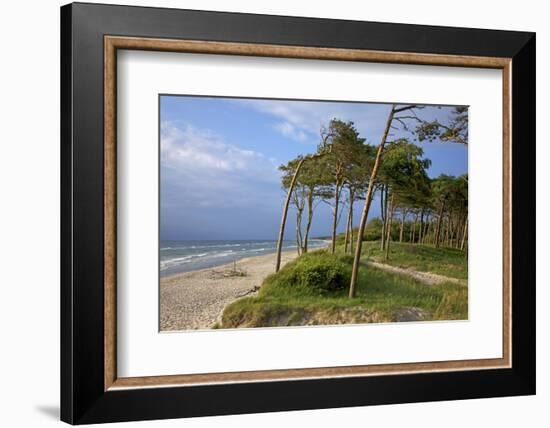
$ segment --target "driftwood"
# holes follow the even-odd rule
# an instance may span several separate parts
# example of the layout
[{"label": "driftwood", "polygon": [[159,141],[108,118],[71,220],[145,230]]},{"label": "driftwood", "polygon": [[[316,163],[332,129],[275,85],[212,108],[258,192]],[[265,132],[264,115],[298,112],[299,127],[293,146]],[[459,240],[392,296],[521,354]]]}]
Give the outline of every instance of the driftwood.
[{"label": "driftwood", "polygon": [[248,290],[247,291],[236,296],[237,297],[239,298],[244,297],[251,294],[256,293],[260,288],[260,286],[254,286],[252,289]]}]

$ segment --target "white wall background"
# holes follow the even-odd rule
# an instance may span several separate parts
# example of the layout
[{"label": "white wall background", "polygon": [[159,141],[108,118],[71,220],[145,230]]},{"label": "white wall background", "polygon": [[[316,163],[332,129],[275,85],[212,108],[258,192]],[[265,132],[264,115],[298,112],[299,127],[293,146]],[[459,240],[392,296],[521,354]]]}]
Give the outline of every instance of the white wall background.
[{"label": "white wall background", "polygon": [[[64,3],[57,0],[28,0],[24,2],[4,2],[0,8],[0,29],[2,42],[0,76],[0,202],[0,330],[2,334],[0,358],[0,419],[6,427],[40,427],[58,425],[59,387],[59,61],[59,6]],[[139,426],[178,427],[245,427],[316,426],[320,427],[357,426],[460,427],[491,425],[503,428],[521,426],[546,426],[550,419],[546,408],[550,402],[549,334],[550,316],[544,304],[550,297],[547,286],[550,279],[550,250],[544,245],[550,238],[550,230],[544,219],[550,208],[550,196],[543,187],[550,184],[550,170],[543,162],[550,157],[550,148],[539,125],[537,132],[538,220],[537,292],[538,396],[325,410],[149,422],[142,422]],[[540,125],[550,112],[544,98],[549,95],[549,74],[550,30],[544,3],[536,0],[488,2],[465,0],[451,6],[436,0],[415,1],[397,0],[386,2],[269,0],[263,2],[240,0],[167,0],[119,1],[128,4],[349,19],[537,31],[538,78],[537,120]]]}]

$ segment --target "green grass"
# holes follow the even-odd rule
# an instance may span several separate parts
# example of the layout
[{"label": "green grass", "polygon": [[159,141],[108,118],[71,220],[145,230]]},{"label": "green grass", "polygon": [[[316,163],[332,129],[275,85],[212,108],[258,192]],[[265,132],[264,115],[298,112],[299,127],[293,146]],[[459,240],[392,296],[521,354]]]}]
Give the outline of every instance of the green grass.
[{"label": "green grass", "polygon": [[[380,249],[380,241],[363,241],[362,254],[367,257],[379,262],[404,268],[412,268],[419,271],[426,272],[430,272],[454,278],[463,279],[467,279],[468,275],[468,267],[467,258],[464,251],[451,248],[436,248],[429,245],[425,245],[391,242],[390,247],[389,259],[385,261],[384,254]],[[343,248],[339,247],[339,251],[343,251]]]},{"label": "green grass", "polygon": [[[352,299],[348,298],[348,291],[352,260],[351,256],[339,255],[330,255],[325,249],[304,255],[285,266],[281,271],[266,278],[257,296],[242,298],[227,306],[223,314],[220,328],[285,326],[300,325],[320,325],[350,323],[385,322],[412,320],[451,319],[467,319],[467,288],[453,283],[447,283],[436,286],[428,286],[407,276],[388,273],[372,267],[361,266],[359,273],[356,297]],[[411,308],[422,314],[412,319],[403,319],[404,315]]]}]

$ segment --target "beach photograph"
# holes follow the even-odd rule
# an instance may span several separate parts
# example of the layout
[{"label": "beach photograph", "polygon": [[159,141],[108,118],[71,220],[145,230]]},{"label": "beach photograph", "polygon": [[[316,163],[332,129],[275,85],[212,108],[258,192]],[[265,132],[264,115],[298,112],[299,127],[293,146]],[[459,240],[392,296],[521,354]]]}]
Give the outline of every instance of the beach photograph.
[{"label": "beach photograph", "polygon": [[344,101],[269,99],[160,94],[159,99],[159,195],[159,331],[164,332],[223,329],[321,326],[380,323],[468,320],[468,106]]}]

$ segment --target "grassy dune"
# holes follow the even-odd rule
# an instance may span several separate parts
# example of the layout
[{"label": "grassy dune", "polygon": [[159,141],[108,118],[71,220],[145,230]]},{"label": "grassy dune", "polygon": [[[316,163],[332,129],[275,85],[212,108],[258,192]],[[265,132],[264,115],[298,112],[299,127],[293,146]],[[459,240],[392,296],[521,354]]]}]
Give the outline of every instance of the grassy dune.
[{"label": "grassy dune", "polygon": [[268,276],[256,296],[243,298],[232,303],[225,308],[219,328],[290,326],[409,321],[467,319],[467,287],[451,283],[446,283],[436,286],[429,286],[405,275],[399,275],[382,271],[373,267],[361,267],[358,280],[356,298],[350,300],[347,296],[353,258],[342,254],[331,255],[325,250],[303,255],[287,265],[276,274]]},{"label": "grassy dune", "polygon": [[467,279],[468,275],[468,267],[467,258],[464,252],[457,249],[444,247],[438,248],[428,245],[391,242],[390,249],[389,258],[385,261],[384,252],[380,250],[380,241],[363,242],[362,253],[364,257],[371,258],[376,261],[394,266],[405,268],[411,268],[423,272],[430,272],[458,279]]}]

